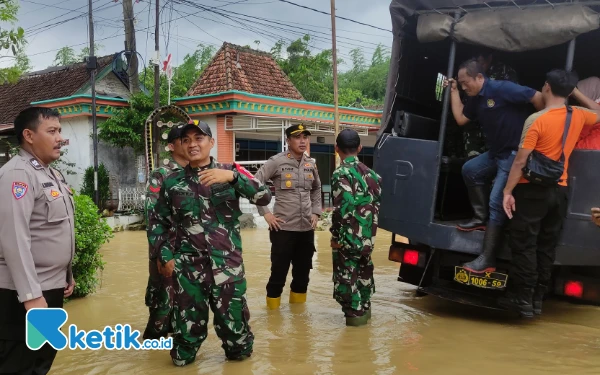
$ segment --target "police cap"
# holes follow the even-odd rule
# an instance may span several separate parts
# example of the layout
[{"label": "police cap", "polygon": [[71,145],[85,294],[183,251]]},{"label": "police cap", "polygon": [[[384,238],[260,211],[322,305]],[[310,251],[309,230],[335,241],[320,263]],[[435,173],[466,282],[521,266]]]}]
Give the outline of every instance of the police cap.
[{"label": "police cap", "polygon": [[311,136],[311,132],[307,130],[305,126],[302,124],[297,124],[291,126],[287,128],[285,132],[287,137],[289,138],[291,136],[297,135],[303,133]]}]

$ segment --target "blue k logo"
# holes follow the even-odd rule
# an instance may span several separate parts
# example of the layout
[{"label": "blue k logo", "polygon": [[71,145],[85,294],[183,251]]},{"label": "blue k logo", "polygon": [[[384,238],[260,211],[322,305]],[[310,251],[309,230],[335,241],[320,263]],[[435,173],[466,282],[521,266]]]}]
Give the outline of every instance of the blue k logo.
[{"label": "blue k logo", "polygon": [[47,341],[55,350],[63,350],[68,344],[68,339],[60,330],[67,320],[68,316],[67,312],[63,309],[53,308],[44,308],[42,309],[32,309],[27,312],[26,317],[26,343],[29,349],[34,350],[39,350]]}]

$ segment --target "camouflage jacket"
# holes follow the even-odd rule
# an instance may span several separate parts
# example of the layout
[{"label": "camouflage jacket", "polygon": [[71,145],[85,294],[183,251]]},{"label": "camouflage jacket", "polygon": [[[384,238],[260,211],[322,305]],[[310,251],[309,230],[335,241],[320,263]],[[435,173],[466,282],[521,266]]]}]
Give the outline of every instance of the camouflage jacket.
[{"label": "camouflage jacket", "polygon": [[357,156],[351,156],[346,158],[334,172],[332,176],[332,191],[334,199],[334,208],[332,216],[332,225],[330,229],[332,236],[332,241],[341,245],[343,249],[358,249],[364,257],[369,255],[372,249],[378,225],[378,215],[380,207],[381,183],[381,177],[358,160]]},{"label": "camouflage jacket", "polygon": [[[161,186],[165,177],[171,173],[183,169],[180,165],[173,160],[169,160],[169,163],[152,171],[146,188],[145,211],[145,216],[146,226],[149,226],[149,213],[154,207],[158,199]],[[149,257],[152,261],[159,255],[153,251],[153,247],[149,246]],[[174,231],[171,232],[174,238]]]},{"label": "camouflage jacket", "polygon": [[[271,199],[271,193],[268,186],[264,185],[241,167],[228,164],[220,164],[211,157],[211,164],[203,169],[216,168],[238,171],[235,183],[216,184],[209,187],[200,184],[198,174],[201,168],[193,168],[189,165],[179,171],[169,174],[164,180],[159,193],[158,201],[149,215],[148,239],[158,254],[160,261],[164,264],[173,259],[176,254],[202,257],[203,261],[196,277],[212,272],[216,285],[243,280],[244,272],[239,218],[242,214],[239,205],[239,198],[244,197],[254,204],[262,206],[269,204]],[[176,234],[174,243],[169,241],[168,233],[172,221]]]}]

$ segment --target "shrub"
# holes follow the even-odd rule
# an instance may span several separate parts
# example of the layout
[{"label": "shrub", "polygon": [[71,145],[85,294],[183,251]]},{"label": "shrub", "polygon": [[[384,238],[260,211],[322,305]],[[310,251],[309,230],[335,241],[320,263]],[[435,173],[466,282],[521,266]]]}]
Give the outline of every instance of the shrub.
[{"label": "shrub", "polygon": [[[100,211],[102,211],[107,200],[111,199],[109,173],[103,163],[98,164],[98,185],[99,195],[100,201],[98,205]],[[95,197],[94,192],[94,167],[90,165],[85,171],[83,182],[81,189],[81,194],[88,196],[92,199],[92,203]]]},{"label": "shrub", "polygon": [[102,217],[98,213],[98,209],[91,198],[86,195],[80,195],[76,194],[74,197],[75,203],[75,254],[72,267],[76,285],[72,298],[83,297],[94,292],[99,284],[99,279],[98,272],[103,270],[105,264],[102,260],[102,256],[99,252],[100,247],[114,236],[110,227]]}]

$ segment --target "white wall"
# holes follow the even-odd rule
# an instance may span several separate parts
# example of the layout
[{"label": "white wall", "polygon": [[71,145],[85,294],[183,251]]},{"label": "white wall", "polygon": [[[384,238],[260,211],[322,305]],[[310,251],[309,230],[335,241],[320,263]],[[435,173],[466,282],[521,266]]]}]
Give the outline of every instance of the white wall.
[{"label": "white wall", "polygon": [[83,116],[61,119],[62,135],[61,136],[70,143],[62,148],[66,153],[61,159],[71,163],[75,163],[75,167],[69,168],[78,174],[72,175],[64,174],[67,181],[74,189],[79,190],[83,181],[83,175],[86,168],[92,164],[92,160],[93,154],[88,151],[93,147],[90,135],[91,131],[88,117]]},{"label": "white wall", "polygon": [[[100,96],[106,95],[111,96],[119,96],[123,98],[127,98],[131,95],[127,88],[117,76],[113,73],[109,73],[107,76],[96,82],[96,94]],[[91,95],[91,86],[83,93]]]}]

